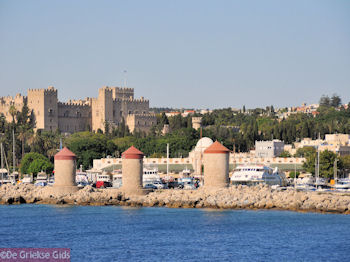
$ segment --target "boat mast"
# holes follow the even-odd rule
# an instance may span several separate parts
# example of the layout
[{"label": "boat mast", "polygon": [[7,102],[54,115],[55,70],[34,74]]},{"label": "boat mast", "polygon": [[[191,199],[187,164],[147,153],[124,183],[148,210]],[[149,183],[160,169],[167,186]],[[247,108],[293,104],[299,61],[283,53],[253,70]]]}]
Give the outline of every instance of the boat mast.
[{"label": "boat mast", "polygon": [[167,180],[169,180],[169,143],[167,143]]},{"label": "boat mast", "polygon": [[337,163],[338,159],[335,159],[334,164],[334,180],[336,184],[337,182]]},{"label": "boat mast", "polygon": [[294,173],[295,171],[294,176],[294,187],[296,191],[296,161],[294,164]]},{"label": "boat mast", "polygon": [[13,135],[13,173],[15,173],[15,141],[14,128],[12,133]]},{"label": "boat mast", "polygon": [[[317,145],[317,167],[316,182],[316,188],[319,181],[319,179],[320,171],[319,173],[320,169],[320,164],[319,166],[320,162],[320,158],[319,149],[319,145]],[[318,140],[320,141],[320,134],[319,132]]]},{"label": "boat mast", "polygon": [[3,175],[3,145],[1,141],[0,145],[1,157],[1,169],[2,183],[3,185],[3,178],[4,180]]},{"label": "boat mast", "polygon": [[1,149],[0,148],[1,152],[1,169],[3,169],[3,163],[4,165],[3,160],[3,145],[1,141],[0,147]]}]

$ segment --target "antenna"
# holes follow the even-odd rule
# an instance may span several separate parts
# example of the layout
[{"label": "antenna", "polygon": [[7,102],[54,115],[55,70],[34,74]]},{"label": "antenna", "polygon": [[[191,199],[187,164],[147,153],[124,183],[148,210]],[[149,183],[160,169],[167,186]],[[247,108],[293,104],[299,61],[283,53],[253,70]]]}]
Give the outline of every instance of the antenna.
[{"label": "antenna", "polygon": [[127,86],[127,81],[126,77],[127,73],[127,70],[123,70],[124,78],[123,82],[124,80],[124,88],[128,87]]}]

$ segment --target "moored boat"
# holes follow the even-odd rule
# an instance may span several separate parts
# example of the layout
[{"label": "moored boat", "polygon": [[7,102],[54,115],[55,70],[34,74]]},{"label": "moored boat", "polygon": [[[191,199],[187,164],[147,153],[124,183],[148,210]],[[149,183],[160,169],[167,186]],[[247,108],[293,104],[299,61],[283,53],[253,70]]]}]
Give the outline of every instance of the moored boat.
[{"label": "moored boat", "polygon": [[285,186],[287,182],[283,173],[276,168],[274,170],[270,167],[262,165],[246,165],[242,166],[238,166],[234,171],[230,179],[232,184],[254,185],[258,184],[277,185],[281,186]]}]

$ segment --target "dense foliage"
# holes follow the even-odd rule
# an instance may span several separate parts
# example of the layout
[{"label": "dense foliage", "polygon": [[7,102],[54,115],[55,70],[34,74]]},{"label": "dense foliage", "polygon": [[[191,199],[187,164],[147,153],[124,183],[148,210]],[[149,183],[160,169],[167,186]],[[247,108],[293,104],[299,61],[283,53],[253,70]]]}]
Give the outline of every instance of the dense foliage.
[{"label": "dense foliage", "polygon": [[[222,143],[228,148],[237,152],[246,152],[253,148],[256,140],[280,139],[289,144],[307,137],[315,139],[320,135],[322,139],[326,133],[350,133],[350,108],[338,107],[342,100],[334,94],[331,98],[324,96],[320,99],[321,104],[316,115],[299,113],[291,115],[286,119],[279,119],[272,105],[265,108],[234,110],[230,108],[218,109],[203,115],[198,114],[194,116],[202,116],[202,131],[192,129],[192,116],[183,117],[179,115],[169,118],[163,113],[157,114],[157,124],[153,126],[150,133],[136,132],[131,134],[124,121],[116,128],[105,125],[105,135],[100,129],[97,133],[85,132],[76,133],[67,137],[57,132],[34,132],[35,118],[26,105],[19,111],[13,106],[9,112],[12,117],[12,121],[8,123],[3,115],[0,116],[0,127],[1,139],[8,159],[8,163],[12,164],[12,130],[14,130],[15,138],[16,160],[22,159],[25,153],[34,152],[41,154],[53,162],[53,156],[59,151],[60,140],[78,156],[78,164],[88,168],[92,166],[92,159],[110,156],[120,157],[122,152],[132,145],[138,147],[146,156],[159,157],[166,157],[166,144],[170,143],[170,157],[186,157],[201,136],[207,136]],[[304,149],[297,152],[297,156],[304,156],[309,155],[308,149]],[[169,125],[171,133],[165,134],[161,133],[165,124]],[[312,171],[312,162],[306,169]],[[32,166],[44,166],[40,163],[36,163]],[[325,167],[326,173],[330,174],[330,169]],[[284,151],[283,156],[288,157],[288,153]],[[283,108],[280,112],[287,110]]]},{"label": "dense foliage", "polygon": [[53,165],[49,160],[48,158],[41,154],[33,152],[29,153],[27,153],[24,157],[21,162],[21,167],[20,169],[22,174],[32,174],[36,175],[38,172],[42,171],[47,172],[49,173],[53,171]]}]

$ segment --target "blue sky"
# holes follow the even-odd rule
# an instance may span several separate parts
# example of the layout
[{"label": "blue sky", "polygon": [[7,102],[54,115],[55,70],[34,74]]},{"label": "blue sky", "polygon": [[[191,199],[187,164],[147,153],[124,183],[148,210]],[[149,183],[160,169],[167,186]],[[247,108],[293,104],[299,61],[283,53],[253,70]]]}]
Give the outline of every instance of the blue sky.
[{"label": "blue sky", "polygon": [[151,0],[145,1],[92,1],[0,0],[0,96],[11,95],[18,93],[26,94],[28,88],[45,88],[51,84],[58,89],[59,99],[65,101],[71,98],[97,97],[97,89],[105,85],[120,86],[123,82],[125,69],[128,86],[135,88],[136,97],[143,96],[150,99],[150,106],[184,107],[189,108],[256,107],[264,107],[271,104],[277,107],[317,102],[322,94],[331,95],[336,92],[346,103],[350,101],[350,1],[324,0],[294,1],[251,0],[245,1],[155,1]]}]

